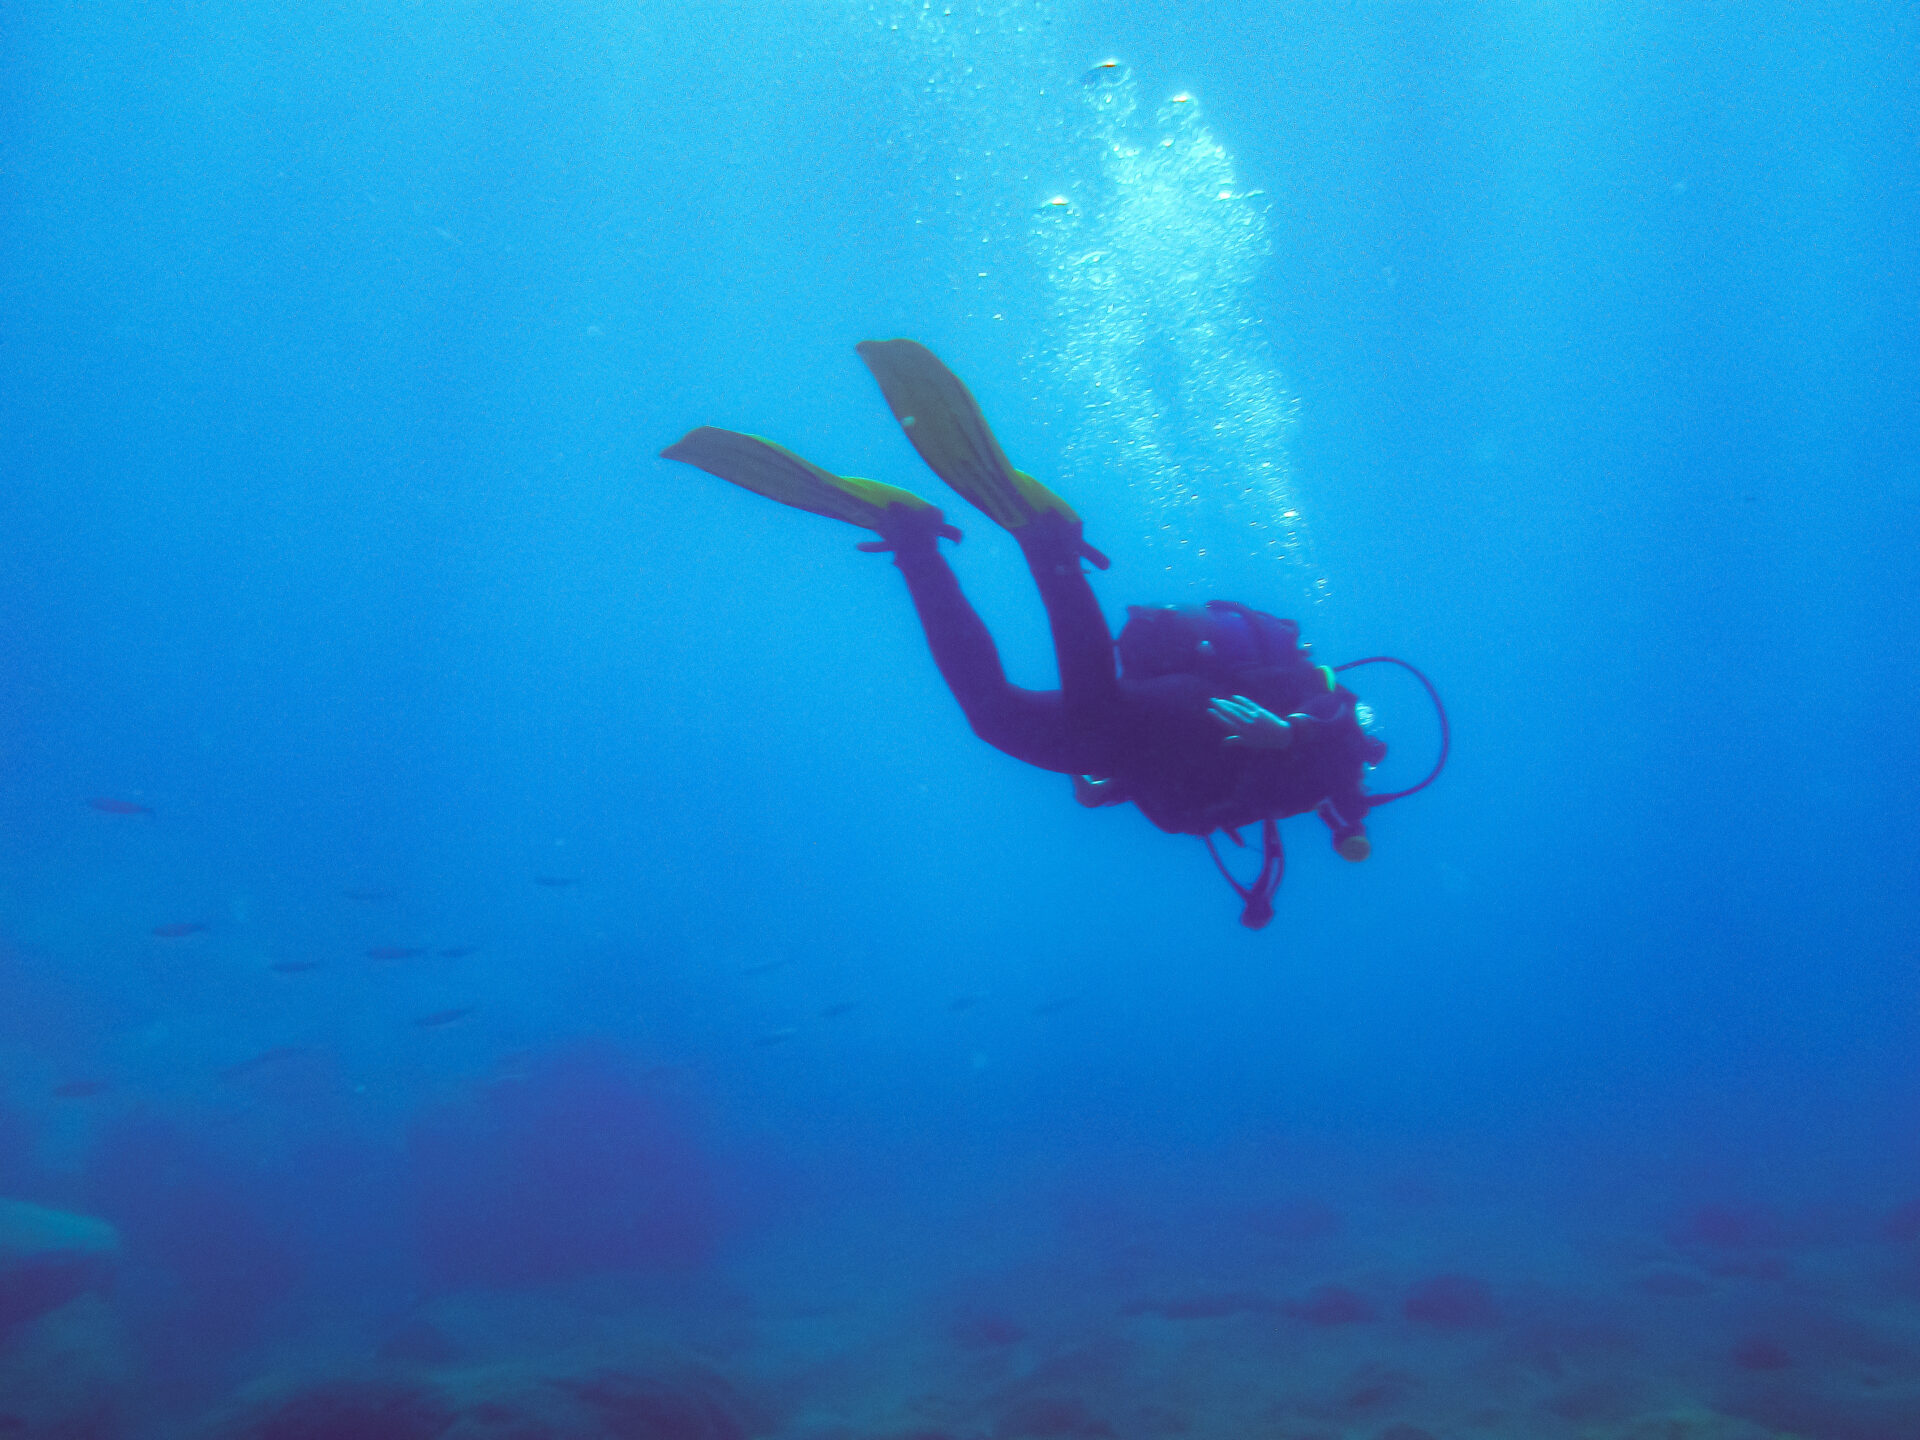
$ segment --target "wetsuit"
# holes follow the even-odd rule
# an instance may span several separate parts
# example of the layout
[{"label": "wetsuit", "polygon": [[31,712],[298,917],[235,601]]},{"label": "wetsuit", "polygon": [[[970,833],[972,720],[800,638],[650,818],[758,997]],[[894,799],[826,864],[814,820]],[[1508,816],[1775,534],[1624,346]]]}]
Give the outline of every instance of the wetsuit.
[{"label": "wetsuit", "polygon": [[[938,549],[936,532],[896,512],[886,543],[907,583],[938,668],[978,737],[1005,753],[1042,769],[1118,782],[1114,800],[1131,800],[1163,831],[1201,835],[1321,808],[1339,841],[1362,826],[1368,805],[1361,784],[1363,765],[1377,762],[1384,749],[1354,722],[1354,697],[1296,652],[1297,662],[1214,676],[1185,672],[1135,679],[1120,675],[1110,628],[1081,567],[1080,526],[1049,513],[1015,532],[1047,611],[1062,688],[1030,691],[1008,682],[992,638]],[[1216,696],[1241,694],[1291,721],[1295,740],[1282,751],[1227,745],[1207,705]]]}]

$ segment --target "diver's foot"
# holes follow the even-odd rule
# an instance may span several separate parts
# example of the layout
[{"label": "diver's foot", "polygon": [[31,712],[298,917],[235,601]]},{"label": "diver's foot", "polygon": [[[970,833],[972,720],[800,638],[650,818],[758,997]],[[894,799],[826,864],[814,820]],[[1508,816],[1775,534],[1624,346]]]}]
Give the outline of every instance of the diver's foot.
[{"label": "diver's foot", "polygon": [[[839,476],[764,438],[713,427],[699,427],[660,453],[663,457],[689,464],[736,485],[795,508],[842,521],[886,535],[890,525],[931,525],[936,533],[959,539],[959,531],[945,524],[938,509],[911,492],[860,477]],[[894,520],[895,511],[909,519]]]},{"label": "diver's foot", "polygon": [[856,348],[879,384],[887,403],[918,453],[934,472],[996,523],[1016,534],[1046,515],[1078,524],[1080,518],[1066,501],[1038,481],[1011,466],[968,388],[929,349],[909,339],[861,342]]},{"label": "diver's foot", "polygon": [[916,507],[897,503],[890,505],[871,528],[878,530],[882,539],[860,542],[856,548],[866,553],[937,553],[937,541],[942,538],[957,542],[963,538],[960,530],[945,521],[942,511],[922,500]]},{"label": "diver's foot", "polygon": [[1101,571],[1110,567],[1110,559],[1083,539],[1083,523],[1076,517],[1070,519],[1057,513],[1042,513],[1012,533],[1032,569],[1057,568],[1076,564],[1082,557]]}]

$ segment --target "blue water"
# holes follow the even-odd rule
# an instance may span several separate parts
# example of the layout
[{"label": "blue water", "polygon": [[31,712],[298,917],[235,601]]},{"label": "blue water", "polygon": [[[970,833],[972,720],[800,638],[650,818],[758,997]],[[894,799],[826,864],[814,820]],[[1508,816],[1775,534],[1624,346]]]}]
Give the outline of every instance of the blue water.
[{"label": "blue water", "polygon": [[[1069,0],[142,6],[0,6],[0,1197],[42,1208],[0,1215],[0,1435],[117,1436],[1151,1437],[1913,1440],[1920,1432],[1920,1156],[1914,618],[1920,611],[1920,19],[1904,4],[1076,4]],[[1455,751],[1435,787],[1374,817],[1372,860],[1347,866],[1298,818],[1276,921],[1252,933],[1201,849],[981,745],[939,681],[896,572],[856,534],[655,457],[692,425],[725,424],[929,496],[967,533],[950,555],[1020,684],[1054,684],[1044,620],[1014,544],[919,466],[852,347],[896,334],[927,342],[972,385],[1014,461],[1067,495],[1114,566],[1093,580],[1106,607],[1227,597],[1298,618],[1319,659],[1403,655],[1444,693]],[[1392,746],[1376,790],[1423,775],[1439,734],[1418,686],[1382,668],[1353,676]],[[13,1236],[82,1218],[102,1254]]]}]

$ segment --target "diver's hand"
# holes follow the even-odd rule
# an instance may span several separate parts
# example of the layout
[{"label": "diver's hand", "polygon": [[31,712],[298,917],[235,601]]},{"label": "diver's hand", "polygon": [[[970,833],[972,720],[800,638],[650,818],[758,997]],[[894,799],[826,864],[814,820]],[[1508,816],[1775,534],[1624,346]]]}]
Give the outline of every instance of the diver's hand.
[{"label": "diver's hand", "polygon": [[1214,698],[1209,705],[1209,714],[1229,732],[1223,737],[1222,744],[1269,750],[1287,749],[1294,738],[1289,723],[1243,695],[1229,698]]}]

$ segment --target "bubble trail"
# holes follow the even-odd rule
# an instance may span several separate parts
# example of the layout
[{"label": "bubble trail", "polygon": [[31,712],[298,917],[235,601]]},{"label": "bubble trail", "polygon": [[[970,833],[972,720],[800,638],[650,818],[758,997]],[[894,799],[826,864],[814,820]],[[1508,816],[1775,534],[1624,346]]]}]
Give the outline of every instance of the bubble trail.
[{"label": "bubble trail", "polygon": [[1296,408],[1276,370],[1247,294],[1271,249],[1262,190],[1242,188],[1226,150],[1205,125],[1193,96],[1179,93],[1146,115],[1134,77],[1119,62],[1105,62],[1082,77],[1082,98],[1091,116],[1088,143],[1098,162],[1076,189],[1048,198],[1034,211],[1028,241],[1053,293],[1053,358],[1061,394],[1080,399],[1063,449],[1067,478],[1125,473],[1147,486],[1164,534],[1181,534],[1208,509],[1245,537],[1248,551],[1274,554],[1301,570],[1315,599],[1325,598],[1328,584],[1314,564],[1309,532],[1292,487],[1286,444]]}]

